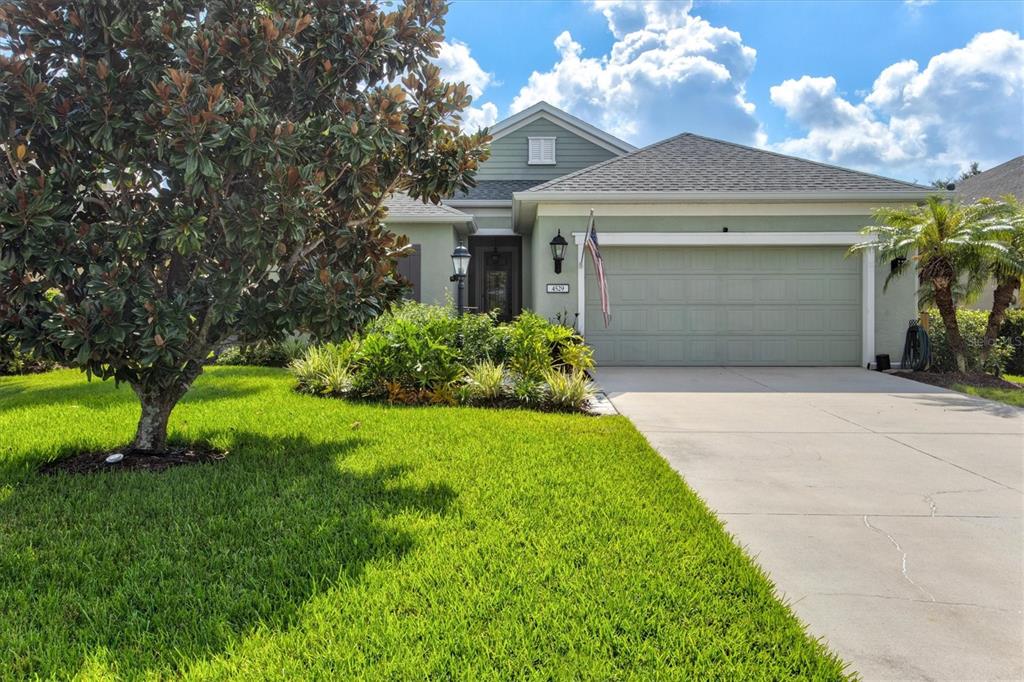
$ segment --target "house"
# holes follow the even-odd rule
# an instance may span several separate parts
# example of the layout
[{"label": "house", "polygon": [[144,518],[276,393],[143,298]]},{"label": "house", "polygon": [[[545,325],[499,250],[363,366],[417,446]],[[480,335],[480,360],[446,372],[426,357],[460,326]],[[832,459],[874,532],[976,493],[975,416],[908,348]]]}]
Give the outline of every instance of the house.
[{"label": "house", "polygon": [[1009,194],[1015,196],[1019,201],[1024,201],[1024,154],[995,167],[976,175],[967,178],[958,183],[955,188],[955,196],[960,202],[969,203],[977,201],[984,198],[997,199]]},{"label": "house", "polygon": [[[543,101],[493,126],[492,157],[479,168],[478,186],[435,207],[399,198],[387,221],[391,229],[409,236],[419,255],[405,270],[418,272],[416,297],[425,302],[443,302],[452,296],[450,250],[463,239],[472,253],[468,279],[468,306],[478,310],[497,310],[507,318],[527,307],[550,319],[562,314],[574,319],[604,365],[865,365],[882,352],[900,358],[907,321],[917,317],[915,278],[901,277],[882,290],[888,267],[869,255],[847,256],[848,246],[864,239],[858,232],[877,206],[922,201],[934,189],[687,133],[638,149]],[[592,266],[583,255],[583,238],[593,209],[605,264],[613,317],[605,328]],[[559,232],[569,243],[564,262],[556,266],[550,244]]]},{"label": "house", "polygon": [[[1015,196],[1019,201],[1024,201],[1024,154],[976,175],[967,178],[956,184],[954,196],[961,203],[972,203],[985,198],[997,200],[1007,195]],[[968,307],[983,310],[990,310],[993,302],[994,283],[989,282],[974,300],[968,302]],[[1019,294],[1015,306],[1022,304]]]}]

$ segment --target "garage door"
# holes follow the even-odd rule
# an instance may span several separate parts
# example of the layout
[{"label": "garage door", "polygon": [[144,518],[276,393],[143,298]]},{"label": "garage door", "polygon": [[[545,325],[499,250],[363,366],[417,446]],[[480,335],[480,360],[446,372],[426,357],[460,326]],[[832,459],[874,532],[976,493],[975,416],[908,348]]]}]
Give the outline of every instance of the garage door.
[{"label": "garage door", "polygon": [[859,365],[861,348],[861,313],[860,258],[846,258],[844,247],[619,247],[602,247],[612,311],[610,327],[604,329],[596,282],[589,259],[587,263],[585,332],[600,365]]}]

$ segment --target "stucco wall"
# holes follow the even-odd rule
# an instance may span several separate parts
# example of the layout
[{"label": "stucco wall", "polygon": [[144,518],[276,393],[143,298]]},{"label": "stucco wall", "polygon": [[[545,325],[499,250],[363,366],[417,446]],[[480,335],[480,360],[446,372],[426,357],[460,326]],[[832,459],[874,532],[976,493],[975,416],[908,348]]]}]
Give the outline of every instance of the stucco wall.
[{"label": "stucco wall", "polygon": [[393,232],[406,235],[412,244],[420,245],[421,252],[421,299],[423,303],[443,304],[454,299],[454,284],[448,281],[452,271],[451,254],[457,242],[457,235],[452,225],[438,224],[413,224],[389,223],[388,227]]},{"label": "stucco wall", "polygon": [[[562,311],[577,312],[577,255],[572,233],[585,231],[587,223],[586,215],[541,215],[537,218],[532,236],[533,245],[532,254],[533,272],[527,288],[532,290],[532,308],[542,316],[550,318]],[[728,227],[730,232],[853,232],[870,222],[869,215],[781,216],[620,216],[602,215],[599,210],[597,221],[598,234],[613,232],[721,232],[723,227]],[[916,314],[916,287],[913,275],[909,273],[890,284],[887,291],[882,291],[889,263],[876,264],[875,322],[875,353],[889,353],[896,364],[902,355],[903,340],[907,324]],[[548,244],[559,228],[570,243],[561,275],[555,275]],[[544,287],[550,283],[570,284],[570,294],[547,294]]]}]

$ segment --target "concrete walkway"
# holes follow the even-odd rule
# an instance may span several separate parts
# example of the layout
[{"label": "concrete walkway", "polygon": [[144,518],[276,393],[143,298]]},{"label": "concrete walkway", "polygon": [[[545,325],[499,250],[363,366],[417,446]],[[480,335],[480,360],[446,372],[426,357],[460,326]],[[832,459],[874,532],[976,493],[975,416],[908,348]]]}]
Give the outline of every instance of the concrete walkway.
[{"label": "concrete walkway", "polygon": [[733,368],[603,368],[597,378],[619,411],[627,415],[718,515],[730,531],[770,574],[783,597],[807,625],[867,679],[1022,679],[1024,675],[1024,527],[1024,411],[895,377],[859,369]]}]

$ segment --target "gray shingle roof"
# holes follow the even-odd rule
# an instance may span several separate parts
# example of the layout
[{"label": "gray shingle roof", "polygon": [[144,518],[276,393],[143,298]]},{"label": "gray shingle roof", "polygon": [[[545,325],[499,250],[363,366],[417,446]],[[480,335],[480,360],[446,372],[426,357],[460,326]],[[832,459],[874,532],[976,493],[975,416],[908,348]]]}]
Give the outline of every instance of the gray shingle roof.
[{"label": "gray shingle roof", "polygon": [[789,192],[903,192],[928,188],[910,183],[687,133],[683,133],[626,155],[603,162],[533,187],[530,191],[559,192]]},{"label": "gray shingle roof", "polygon": [[396,193],[385,201],[385,205],[388,209],[388,220],[396,222],[405,219],[421,222],[437,222],[464,223],[472,221],[472,216],[447,206],[426,203],[402,193]]},{"label": "gray shingle roof", "polygon": [[456,193],[451,199],[460,201],[469,200],[482,200],[486,201],[497,200],[506,200],[511,201],[513,197],[513,192],[523,191],[538,184],[538,180],[484,180],[478,182],[477,186],[472,188],[467,192]]},{"label": "gray shingle roof", "polygon": [[1011,194],[1024,202],[1024,154],[979,174],[966,179],[956,185],[956,196],[960,201],[972,202],[985,197],[997,199],[1007,194]]}]

